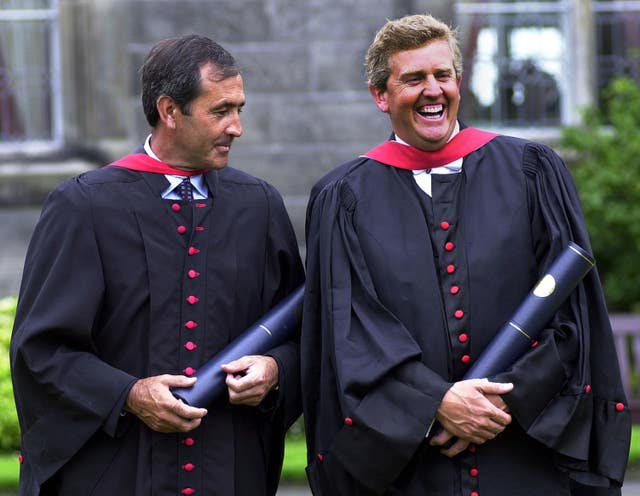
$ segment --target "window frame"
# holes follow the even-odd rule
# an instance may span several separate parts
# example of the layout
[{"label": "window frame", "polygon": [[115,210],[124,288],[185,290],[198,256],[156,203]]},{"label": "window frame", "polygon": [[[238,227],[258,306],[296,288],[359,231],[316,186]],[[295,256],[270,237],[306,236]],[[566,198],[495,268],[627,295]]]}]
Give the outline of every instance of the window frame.
[{"label": "window frame", "polygon": [[[565,41],[567,49],[564,55],[560,60],[567,74],[575,74],[575,67],[576,61],[570,52],[571,46],[571,40],[575,39],[574,34],[575,28],[572,24],[573,4],[570,0],[556,0],[545,2],[536,1],[500,2],[495,1],[481,2],[457,1],[454,5],[454,15],[458,25],[461,16],[478,14],[491,15],[538,14],[555,14],[559,16],[558,28]],[[559,127],[575,123],[576,119],[575,109],[579,103],[572,88],[572,80],[568,77],[563,77],[558,79],[558,90],[560,94],[559,125],[551,125],[533,121],[531,125],[521,126],[510,125],[501,121],[490,121],[486,124],[491,128],[518,134],[532,134],[539,136],[553,137],[557,136]]]},{"label": "window frame", "polygon": [[58,0],[49,0],[49,6],[41,8],[12,9],[0,10],[0,26],[4,23],[31,21],[43,21],[48,22],[50,30],[49,51],[50,66],[49,71],[51,106],[51,139],[46,139],[25,139],[13,141],[0,141],[0,154],[24,153],[27,144],[29,153],[44,153],[61,148],[63,143],[63,105],[61,77],[61,70],[59,14]]}]

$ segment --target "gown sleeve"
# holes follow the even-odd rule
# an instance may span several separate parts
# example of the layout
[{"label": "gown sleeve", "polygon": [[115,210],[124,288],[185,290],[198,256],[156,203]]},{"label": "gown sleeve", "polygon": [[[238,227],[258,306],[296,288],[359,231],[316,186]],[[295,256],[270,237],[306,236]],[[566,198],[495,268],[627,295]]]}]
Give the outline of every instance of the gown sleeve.
[{"label": "gown sleeve", "polygon": [[[620,378],[618,363],[605,301],[597,271],[595,267],[577,288],[544,331],[537,347],[529,352],[508,371],[492,379],[513,383],[517,386],[504,397],[513,416],[531,437],[552,449],[558,466],[569,472],[572,479],[586,485],[619,487],[623,480],[629,449],[631,420]],[[565,165],[554,152],[542,145],[528,145],[524,152],[523,171],[527,179],[529,200],[535,244],[541,274],[570,240],[592,252],[575,185]]]},{"label": "gown sleeve", "polygon": [[[264,279],[263,300],[267,306],[263,309],[263,314],[304,282],[304,272],[294,231],[280,194],[271,186],[265,185],[269,212],[269,228]],[[263,401],[261,409],[274,412],[278,408],[282,409],[283,433],[301,414],[299,350],[299,335],[293,339],[268,351],[266,354],[273,357],[279,365],[278,389]]]},{"label": "gown sleeve", "polygon": [[332,494],[332,484],[345,475],[361,487],[367,487],[377,495],[398,477],[424,439],[443,396],[451,385],[421,362],[421,349],[409,332],[378,298],[363,253],[357,227],[357,199],[347,182],[337,181],[324,188],[310,203],[307,221],[307,277],[302,330],[302,376],[309,455],[309,479],[315,494]]},{"label": "gown sleeve", "polygon": [[50,195],[34,232],[27,255],[10,350],[12,376],[22,435],[23,470],[27,470],[41,484],[54,474],[98,430],[103,429],[107,435],[116,436],[119,407],[136,378],[107,364],[97,356],[92,335],[94,320],[99,313],[104,285],[100,255],[94,235],[91,201],[78,180],[70,180]]}]

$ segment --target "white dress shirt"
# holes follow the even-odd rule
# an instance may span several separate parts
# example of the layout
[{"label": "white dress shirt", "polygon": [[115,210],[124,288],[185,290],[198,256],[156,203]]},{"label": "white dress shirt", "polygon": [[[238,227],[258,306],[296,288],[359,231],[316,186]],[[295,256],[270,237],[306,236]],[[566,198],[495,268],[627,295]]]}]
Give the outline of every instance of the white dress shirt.
[{"label": "white dress shirt", "polygon": [[[161,195],[163,199],[176,200],[181,200],[180,196],[175,189],[183,180],[184,176],[165,174],[165,178],[169,181],[169,185],[166,190],[165,189]],[[208,188],[202,174],[198,175],[188,177],[193,187],[193,198],[202,200],[208,198]],[[160,161],[156,154],[152,150],[150,145],[151,133],[146,139],[144,145],[145,152],[154,159]]]},{"label": "white dress shirt", "polygon": [[[419,187],[428,195],[431,197],[432,195],[431,174],[448,174],[459,173],[462,169],[463,158],[460,158],[448,164],[431,169],[413,170],[414,179]],[[454,130],[447,143],[460,131],[460,127],[457,121]],[[409,145],[396,135],[395,140],[400,143],[407,145]]]}]

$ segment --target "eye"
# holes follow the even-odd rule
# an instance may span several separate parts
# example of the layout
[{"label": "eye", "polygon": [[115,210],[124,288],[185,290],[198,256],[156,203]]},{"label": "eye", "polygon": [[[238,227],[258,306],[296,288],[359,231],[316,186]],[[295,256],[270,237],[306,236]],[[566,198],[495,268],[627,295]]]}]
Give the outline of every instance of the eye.
[{"label": "eye", "polygon": [[411,85],[415,85],[421,82],[422,80],[422,76],[415,74],[417,75],[410,75],[402,79],[405,84]]}]

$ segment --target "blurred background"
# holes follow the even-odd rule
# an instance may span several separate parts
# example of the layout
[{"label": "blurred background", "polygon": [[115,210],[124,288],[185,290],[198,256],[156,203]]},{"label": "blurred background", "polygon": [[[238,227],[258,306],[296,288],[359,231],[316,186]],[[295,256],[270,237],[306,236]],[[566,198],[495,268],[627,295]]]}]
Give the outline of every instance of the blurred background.
[{"label": "blurred background", "polygon": [[575,0],[553,1],[325,0],[0,0],[0,296],[17,293],[24,248],[45,195],[63,178],[109,162],[138,146],[149,132],[141,109],[138,70],[151,45],[159,39],[192,32],[212,37],[228,49],[243,67],[248,101],[243,117],[245,132],[233,150],[231,165],[269,180],[283,193],[303,250],[303,220],[308,192],[313,183],[329,169],[385,140],[389,132],[387,118],[376,109],[367,90],[363,67],[364,54],[377,29],[389,18],[427,11],[460,29],[465,62],[462,118],[469,124],[553,143],[558,141],[561,127],[580,123],[580,109],[601,102],[603,90],[614,77],[626,75],[640,82],[640,2]]},{"label": "blurred background", "polygon": [[[462,91],[461,118],[470,125],[552,144],[569,164],[578,185],[610,308],[618,317],[620,360],[630,396],[638,394],[637,356],[640,361],[640,266],[637,262],[640,243],[640,1],[551,0],[543,1],[357,0],[0,0],[0,298],[4,298],[6,319],[1,341],[8,342],[11,309],[15,304],[27,244],[46,194],[64,178],[104,165],[138,147],[149,132],[141,107],[138,69],[151,46],[160,39],[194,32],[216,39],[236,57],[243,70],[247,103],[243,116],[244,136],[236,142],[229,164],[270,181],[282,192],[304,255],[304,216],[309,190],[316,180],[334,167],[385,140],[390,132],[387,116],[377,110],[367,90],[363,67],[364,54],[374,35],[387,19],[426,11],[459,28],[465,64]],[[0,389],[3,375],[8,380],[7,364],[0,362]],[[0,422],[0,449],[4,447]]]}]

